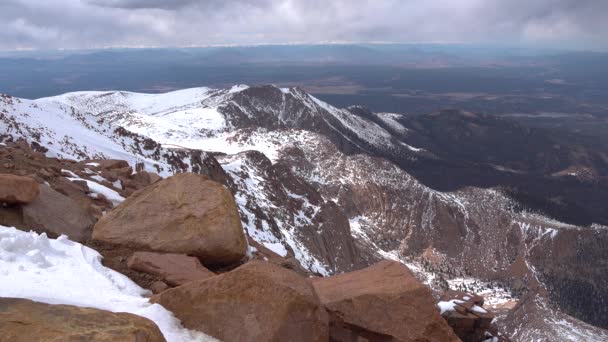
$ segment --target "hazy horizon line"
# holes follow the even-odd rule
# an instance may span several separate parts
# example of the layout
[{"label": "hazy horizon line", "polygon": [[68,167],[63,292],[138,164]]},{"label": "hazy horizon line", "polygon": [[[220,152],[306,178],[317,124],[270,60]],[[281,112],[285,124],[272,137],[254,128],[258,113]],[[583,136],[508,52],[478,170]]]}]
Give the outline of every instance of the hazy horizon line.
[{"label": "hazy horizon line", "polygon": [[608,52],[608,49],[595,49],[571,47],[563,46],[559,47],[550,45],[543,46],[528,44],[481,42],[468,42],[464,41],[460,42],[448,41],[412,41],[408,42],[388,41],[319,41],[317,42],[309,42],[257,43],[245,44],[237,43],[215,44],[191,45],[113,45],[97,47],[39,48],[27,48],[5,49],[0,48],[0,52],[6,53],[49,52],[66,52],[116,50],[137,50],[188,49],[221,48],[247,48],[262,47],[283,46],[287,47],[292,46],[323,46],[376,45],[380,46],[385,45],[423,45],[454,46],[468,46],[486,48],[518,49],[523,50],[549,50],[565,52],[590,52],[603,53]]}]

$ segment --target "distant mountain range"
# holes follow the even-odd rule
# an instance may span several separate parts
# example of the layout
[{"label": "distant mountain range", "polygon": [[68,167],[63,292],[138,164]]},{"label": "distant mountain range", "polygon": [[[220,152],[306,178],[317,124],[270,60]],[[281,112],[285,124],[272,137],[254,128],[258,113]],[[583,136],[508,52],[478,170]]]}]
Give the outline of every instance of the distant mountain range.
[{"label": "distant mountain range", "polygon": [[[608,156],[574,137],[555,136],[550,130],[526,128],[511,120],[459,110],[447,110],[416,116],[373,112],[363,107],[336,108],[296,88],[236,86],[227,89],[195,88],[154,95],[119,91],[70,93],[31,101],[4,95],[0,98],[0,138],[4,141],[23,138],[49,156],[74,159],[97,158],[119,158],[164,176],[183,171],[210,173],[220,164],[227,184],[239,205],[242,223],[251,239],[283,256],[292,256],[306,269],[324,275],[359,269],[385,257],[407,263],[425,283],[436,289],[467,285],[486,292],[494,305],[505,312],[498,323],[518,341],[532,340],[540,331],[561,340],[574,340],[583,336],[599,336],[605,332],[582,321],[604,328],[608,327],[608,270],[604,261],[608,259],[608,214],[603,203],[608,203]],[[512,310],[507,303],[521,302]],[[572,329],[562,328],[565,321]]]}]

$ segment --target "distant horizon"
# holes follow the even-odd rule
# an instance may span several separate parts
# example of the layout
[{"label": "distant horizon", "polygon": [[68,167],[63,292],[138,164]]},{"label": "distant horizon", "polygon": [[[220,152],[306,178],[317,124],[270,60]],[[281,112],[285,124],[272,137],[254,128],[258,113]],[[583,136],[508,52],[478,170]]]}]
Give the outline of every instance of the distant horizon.
[{"label": "distant horizon", "polygon": [[178,45],[170,46],[143,46],[122,46],[118,45],[114,46],[74,48],[32,48],[0,49],[0,53],[10,53],[53,52],[83,52],[117,50],[175,50],[225,48],[241,48],[274,47],[335,46],[415,46],[443,46],[447,47],[451,46],[456,47],[460,46],[464,47],[468,46],[478,48],[514,50],[569,52],[579,52],[602,53],[608,52],[608,48],[600,48],[594,49],[588,48],[556,46],[544,46],[524,44],[506,44],[475,42],[450,42],[432,41],[410,42],[368,41],[356,41],[350,42],[346,41],[326,42],[321,41],[319,42],[289,42],[281,43],[223,44],[196,45],[182,46]]}]

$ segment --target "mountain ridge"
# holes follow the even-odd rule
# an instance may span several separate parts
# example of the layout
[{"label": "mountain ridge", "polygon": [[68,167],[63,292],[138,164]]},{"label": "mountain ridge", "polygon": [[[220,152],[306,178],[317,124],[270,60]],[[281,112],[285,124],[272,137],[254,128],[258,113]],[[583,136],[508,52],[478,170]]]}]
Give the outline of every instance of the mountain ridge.
[{"label": "mountain ridge", "polygon": [[[38,145],[51,156],[77,159],[101,157],[123,159],[164,176],[185,171],[208,173],[221,166],[239,207],[243,225],[250,238],[283,256],[292,256],[308,270],[322,274],[332,274],[357,269],[383,258],[397,259],[419,269],[419,275],[435,288],[445,287],[450,280],[463,276],[499,282],[503,288],[544,292],[546,300],[553,301],[568,312],[600,326],[607,326],[606,312],[594,318],[592,303],[598,293],[606,301],[601,285],[607,282],[601,261],[605,253],[599,246],[608,239],[608,229],[599,225],[584,227],[560,223],[537,214],[516,210],[518,202],[501,190],[464,187],[456,191],[438,191],[420,182],[417,177],[428,165],[410,174],[408,166],[438,158],[428,147],[395,137],[395,133],[408,137],[416,132],[415,127],[407,127],[399,114],[374,114],[360,107],[337,109],[295,88],[235,86],[229,89],[195,88],[159,95],[118,92],[80,92],[31,101],[4,96],[0,100],[0,128],[14,139],[23,138]],[[584,284],[588,290],[572,294],[571,283]],[[577,254],[581,248],[588,250],[583,262]],[[546,249],[553,253],[551,258],[542,253]],[[577,268],[584,268],[583,276],[577,273]],[[422,264],[433,271],[424,271]]]}]

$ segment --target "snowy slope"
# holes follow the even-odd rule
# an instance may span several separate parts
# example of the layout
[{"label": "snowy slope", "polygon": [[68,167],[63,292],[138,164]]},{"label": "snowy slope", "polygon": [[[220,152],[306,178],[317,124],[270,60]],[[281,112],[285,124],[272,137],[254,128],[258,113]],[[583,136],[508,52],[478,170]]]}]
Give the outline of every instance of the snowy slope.
[{"label": "snowy slope", "polygon": [[0,226],[0,293],[3,297],[24,298],[51,304],[63,304],[95,308],[115,312],[127,312],[148,318],[156,323],[168,342],[213,341],[216,340],[202,333],[185,329],[171,313],[158,304],[151,304],[145,296],[149,292],[141,288],[125,276],[103,266],[100,254],[93,250],[78,243],[69,240],[64,236],[51,240],[44,234],[39,235],[32,232],[25,232],[12,228]]},{"label": "snowy slope", "polygon": [[[294,227],[310,226],[319,209],[301,200],[294,207],[294,211],[276,215],[281,203],[267,199],[276,197],[276,190],[263,170],[252,166],[241,153],[250,150],[259,151],[273,163],[289,158],[289,150],[301,148],[310,164],[308,169],[291,167],[295,174],[319,188],[326,200],[348,207],[339,190],[372,181],[388,191],[395,191],[394,209],[412,211],[411,215],[398,219],[388,211],[369,210],[365,213],[349,213],[351,222],[360,214],[367,218],[356,226],[354,238],[383,246],[377,253],[398,253],[399,244],[382,245],[381,235],[391,231],[401,239],[406,239],[409,225],[415,224],[424,231],[431,232],[437,227],[433,221],[435,206],[451,207],[457,220],[463,219],[463,229],[468,230],[469,210],[479,199],[468,202],[461,195],[436,192],[423,186],[402,170],[384,161],[380,164],[368,156],[344,157],[323,135],[309,131],[320,124],[334,130],[356,145],[364,142],[366,148],[375,146],[379,148],[393,144],[391,133],[375,123],[344,109],[338,109],[295,88],[259,87],[236,86],[229,89],[191,88],[162,94],[143,94],[119,91],[99,92],[77,92],[32,101],[3,96],[0,100],[0,131],[36,142],[49,149],[48,155],[78,159],[97,157],[124,159],[132,163],[143,161],[148,169],[166,176],[175,171],[164,155],[171,150],[185,148],[226,153],[233,156],[218,158],[233,181],[244,225],[252,237],[283,255],[289,247],[302,264],[321,273],[328,273],[327,264],[313,256],[294,236]],[[383,113],[376,116],[392,131],[406,133],[407,129],[399,123],[400,115]],[[427,202],[434,203],[416,217],[413,210],[421,200],[410,200],[427,195]],[[254,207],[270,218],[280,217],[274,223],[250,219]],[[481,192],[497,200],[486,201],[507,209],[507,201],[491,192]],[[296,125],[314,126],[308,130],[289,129]],[[411,152],[419,150],[402,142],[397,142]],[[152,139],[151,149],[145,149],[144,139]],[[124,129],[134,136],[117,133],[117,129]],[[377,165],[387,165],[378,170]]]},{"label": "snowy slope", "polygon": [[[235,86],[229,89],[194,88],[163,94],[140,94],[120,91],[71,93],[32,101],[0,96],[0,133],[24,138],[48,148],[48,155],[78,159],[97,157],[124,159],[132,163],[143,161],[147,169],[165,176],[177,171],[170,158],[176,156],[192,170],[192,160],[187,157],[189,149],[226,153],[216,157],[227,174],[240,211],[244,228],[252,238],[281,255],[295,257],[304,267],[321,274],[342,272],[382,258],[396,259],[408,263],[432,286],[458,282],[465,269],[473,277],[497,277],[509,271],[515,257],[523,257],[526,281],[542,282],[542,270],[536,266],[532,252],[568,241],[582,228],[562,224],[540,216],[512,210],[513,202],[498,191],[470,188],[448,193],[435,191],[423,185],[402,169],[387,160],[356,152],[390,149],[414,158],[425,151],[403,140],[409,130],[399,122],[401,115],[389,113],[358,115],[350,109],[337,109],[295,88]],[[441,279],[434,270],[424,270],[415,258],[429,255],[451,270]],[[335,144],[354,145],[353,155],[342,153]],[[350,236],[334,235],[336,229],[341,229]],[[497,287],[496,294],[502,296],[503,288]]]}]

